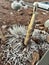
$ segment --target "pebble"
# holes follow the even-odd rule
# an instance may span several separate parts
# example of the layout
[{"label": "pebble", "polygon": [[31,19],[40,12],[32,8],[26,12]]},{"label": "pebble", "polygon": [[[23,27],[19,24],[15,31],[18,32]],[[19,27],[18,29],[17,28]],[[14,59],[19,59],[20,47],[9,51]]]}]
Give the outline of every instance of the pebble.
[{"label": "pebble", "polygon": [[2,25],[2,27],[4,30],[7,26],[8,25]]},{"label": "pebble", "polygon": [[44,30],[44,27],[39,27],[40,30]]},{"label": "pebble", "polygon": [[[28,5],[26,5],[24,4],[24,1],[23,0],[20,0],[19,2],[18,1],[14,1],[11,3],[11,7],[12,9],[19,10],[21,8],[27,9],[28,8]],[[25,5],[25,6],[24,6]]]},{"label": "pebble", "polygon": [[45,14],[47,13],[43,12],[42,11],[43,15],[47,15]]},{"label": "pebble", "polygon": [[11,15],[13,15],[13,12],[10,12]]},{"label": "pebble", "polygon": [[13,9],[17,9],[15,10],[21,9],[19,8],[23,5],[22,4],[16,1],[15,0],[12,4],[11,2],[11,8]]},{"label": "pebble", "polygon": [[44,26],[48,28],[49,30],[49,18],[44,24]]}]

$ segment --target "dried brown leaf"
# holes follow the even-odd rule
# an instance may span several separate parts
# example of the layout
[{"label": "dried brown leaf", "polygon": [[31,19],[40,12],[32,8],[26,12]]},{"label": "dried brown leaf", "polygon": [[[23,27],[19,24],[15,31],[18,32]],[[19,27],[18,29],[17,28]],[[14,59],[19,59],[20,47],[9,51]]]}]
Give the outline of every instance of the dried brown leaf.
[{"label": "dried brown leaf", "polygon": [[32,65],[34,65],[39,59],[39,53],[38,52],[34,52],[33,55]]}]

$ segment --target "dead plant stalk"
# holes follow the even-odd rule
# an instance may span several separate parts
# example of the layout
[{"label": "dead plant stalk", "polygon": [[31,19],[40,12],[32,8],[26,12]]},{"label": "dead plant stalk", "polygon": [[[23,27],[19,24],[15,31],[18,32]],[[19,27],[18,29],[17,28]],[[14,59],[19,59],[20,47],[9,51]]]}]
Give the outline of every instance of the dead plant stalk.
[{"label": "dead plant stalk", "polygon": [[25,40],[24,39],[24,44],[27,45],[31,37],[32,33],[34,29],[35,24],[36,12],[37,6],[34,6],[33,9],[33,14],[29,25],[28,28]]}]

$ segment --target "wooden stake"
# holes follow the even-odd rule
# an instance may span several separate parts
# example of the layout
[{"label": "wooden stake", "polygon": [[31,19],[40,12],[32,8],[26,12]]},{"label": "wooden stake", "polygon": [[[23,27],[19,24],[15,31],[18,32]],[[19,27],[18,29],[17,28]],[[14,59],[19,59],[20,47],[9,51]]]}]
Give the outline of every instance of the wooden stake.
[{"label": "wooden stake", "polygon": [[36,11],[36,7],[38,6],[34,6],[33,10],[33,14],[29,25],[28,28],[26,36],[24,43],[26,45],[27,45],[31,37],[32,33],[33,29],[34,30],[35,23]]}]

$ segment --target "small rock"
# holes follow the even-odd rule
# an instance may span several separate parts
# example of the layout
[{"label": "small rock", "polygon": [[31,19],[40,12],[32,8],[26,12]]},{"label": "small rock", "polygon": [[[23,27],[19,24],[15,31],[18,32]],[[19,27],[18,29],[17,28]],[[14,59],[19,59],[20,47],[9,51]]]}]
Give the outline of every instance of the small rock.
[{"label": "small rock", "polygon": [[44,30],[44,27],[42,26],[38,28],[41,30]]},{"label": "small rock", "polygon": [[44,15],[46,15],[46,13],[44,12],[41,13]]},{"label": "small rock", "polygon": [[2,25],[2,27],[4,30],[7,26],[8,25]]},{"label": "small rock", "polygon": [[15,1],[11,3],[11,8],[16,10],[20,9],[21,6],[22,8],[22,4],[16,1]]},{"label": "small rock", "polygon": [[49,30],[49,18],[44,24],[44,26],[48,28]]},{"label": "small rock", "polygon": [[13,15],[13,12],[10,12],[11,15]]}]

